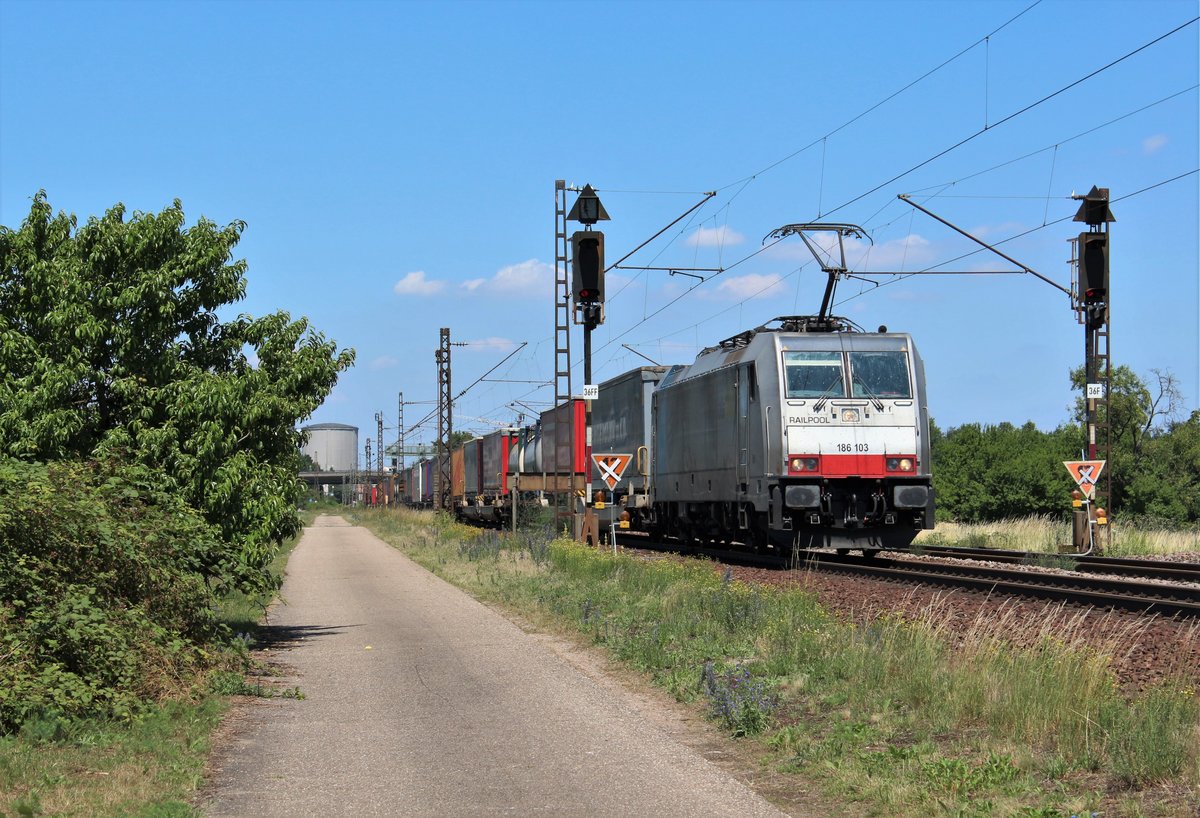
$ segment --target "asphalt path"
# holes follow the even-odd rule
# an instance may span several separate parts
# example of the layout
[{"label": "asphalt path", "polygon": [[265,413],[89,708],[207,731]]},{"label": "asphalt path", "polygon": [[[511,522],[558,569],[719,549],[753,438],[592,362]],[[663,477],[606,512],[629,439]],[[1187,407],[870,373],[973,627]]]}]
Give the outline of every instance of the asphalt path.
[{"label": "asphalt path", "polygon": [[349,526],[341,518],[322,516],[304,534],[289,562],[281,603],[271,609],[267,632],[290,675],[281,685],[298,685],[305,698],[263,700],[237,717],[216,755],[205,808],[211,816],[542,815],[633,816],[777,816],[785,814],[683,743],[610,685],[565,659],[542,640],[424,570],[363,528]]}]

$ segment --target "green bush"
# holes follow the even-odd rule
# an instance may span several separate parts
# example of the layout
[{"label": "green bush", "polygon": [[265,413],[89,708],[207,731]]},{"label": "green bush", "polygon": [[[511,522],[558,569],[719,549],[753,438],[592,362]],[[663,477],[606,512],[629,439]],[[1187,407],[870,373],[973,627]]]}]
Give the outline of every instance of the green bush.
[{"label": "green bush", "polygon": [[216,634],[213,594],[200,573],[205,554],[219,549],[216,531],[180,500],[161,488],[150,469],[62,461],[46,465],[0,458],[0,733],[11,732],[28,720],[55,717],[127,717],[169,694],[186,688],[195,671],[206,665],[209,655],[202,647]]}]

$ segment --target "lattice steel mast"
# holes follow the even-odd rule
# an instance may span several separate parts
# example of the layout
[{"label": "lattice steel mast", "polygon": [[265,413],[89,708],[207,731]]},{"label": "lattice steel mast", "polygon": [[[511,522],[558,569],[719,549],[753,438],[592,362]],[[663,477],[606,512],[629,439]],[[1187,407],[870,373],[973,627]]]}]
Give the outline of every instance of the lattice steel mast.
[{"label": "lattice steel mast", "polygon": [[450,440],[452,433],[451,355],[450,328],[440,328],[440,345],[434,356],[438,369],[438,400],[437,411],[438,417],[434,495],[435,508],[448,509],[451,486],[450,451]]}]

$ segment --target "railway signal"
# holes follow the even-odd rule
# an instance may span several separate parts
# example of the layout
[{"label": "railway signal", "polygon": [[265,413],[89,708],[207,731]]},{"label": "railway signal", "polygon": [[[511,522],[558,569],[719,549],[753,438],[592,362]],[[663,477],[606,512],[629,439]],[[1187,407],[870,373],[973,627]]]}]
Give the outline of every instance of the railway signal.
[{"label": "railway signal", "polygon": [[[911,200],[909,194],[900,194],[900,199],[971,240],[1066,294],[1085,331],[1086,456],[1091,460],[1105,460],[1110,452],[1111,425],[1108,410],[1108,382],[1111,362],[1109,351],[1111,308],[1109,289],[1109,257],[1111,248],[1108,225],[1116,220],[1109,207],[1110,189],[1093,186],[1087,194],[1071,196],[1082,202],[1073,220],[1088,224],[1088,230],[1071,239],[1074,249],[1071,261],[1078,285],[1067,289]],[[1111,495],[1111,469],[1097,489],[1098,499],[1107,500]]]},{"label": "railway signal", "polygon": [[[1111,308],[1109,285],[1109,265],[1111,245],[1108,225],[1116,220],[1109,206],[1110,189],[1093,186],[1087,194],[1074,196],[1081,203],[1073,221],[1085,223],[1089,228],[1076,239],[1077,279],[1077,295],[1075,306],[1085,330],[1085,367],[1086,453],[1088,460],[1105,460],[1110,452],[1111,422],[1109,415],[1108,396],[1111,361],[1109,351]],[[1107,501],[1111,495],[1111,473],[1097,487],[1098,498]]]},{"label": "railway signal", "polygon": [[[571,261],[571,297],[577,317],[575,322],[583,325],[584,359],[584,384],[592,384],[591,332],[604,321],[604,234],[591,228],[598,221],[611,219],[591,184],[585,184],[571,210],[564,216],[561,237],[565,235],[565,221],[575,221],[584,225],[584,230],[575,232],[570,239]],[[584,512],[578,524],[579,536],[582,541],[598,544],[598,531],[592,506],[592,488],[589,468],[584,491]],[[591,415],[591,400],[585,400],[585,460],[590,459],[592,438]],[[572,471],[572,487],[575,478]]]},{"label": "railway signal", "polygon": [[[572,295],[577,307],[587,307],[593,305],[602,305],[604,301],[604,234],[599,231],[577,231],[571,236],[572,258]],[[603,322],[602,312],[596,324]]]}]

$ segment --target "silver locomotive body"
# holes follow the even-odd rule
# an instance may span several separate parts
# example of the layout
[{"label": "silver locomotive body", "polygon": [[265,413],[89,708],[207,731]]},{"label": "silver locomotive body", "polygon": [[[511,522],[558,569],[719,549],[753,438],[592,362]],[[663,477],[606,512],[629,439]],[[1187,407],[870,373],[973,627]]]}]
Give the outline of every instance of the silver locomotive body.
[{"label": "silver locomotive body", "polygon": [[640,522],[662,533],[693,539],[734,540],[760,547],[903,548],[934,519],[924,367],[909,334],[808,330],[802,319],[784,319],[778,329],[759,328],[739,335],[701,353],[691,366],[672,368],[654,392],[651,503]]}]

